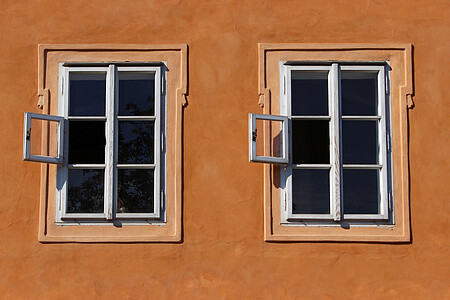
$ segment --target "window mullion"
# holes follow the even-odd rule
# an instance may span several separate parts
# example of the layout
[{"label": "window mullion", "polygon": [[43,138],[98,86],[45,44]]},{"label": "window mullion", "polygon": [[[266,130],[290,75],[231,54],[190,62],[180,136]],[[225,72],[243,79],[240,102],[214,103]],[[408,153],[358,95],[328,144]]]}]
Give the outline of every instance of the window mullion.
[{"label": "window mullion", "polygon": [[340,187],[341,177],[340,150],[340,78],[339,65],[336,63],[332,63],[329,79],[329,86],[330,108],[331,119],[330,142],[331,152],[330,150],[331,168],[330,172],[331,194],[330,200],[331,202],[331,211],[334,221],[341,221],[341,191]]},{"label": "window mullion", "polygon": [[106,95],[106,120],[105,133],[106,137],[105,162],[105,185],[104,208],[106,219],[111,220],[113,216],[114,182],[114,144],[115,122],[115,66],[110,64],[107,72]]}]

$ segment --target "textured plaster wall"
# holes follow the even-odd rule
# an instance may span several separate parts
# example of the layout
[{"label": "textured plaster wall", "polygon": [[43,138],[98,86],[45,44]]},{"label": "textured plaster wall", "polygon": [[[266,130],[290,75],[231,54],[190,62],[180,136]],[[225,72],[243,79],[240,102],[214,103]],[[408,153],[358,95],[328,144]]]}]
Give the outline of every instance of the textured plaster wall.
[{"label": "textured plaster wall", "polygon": [[[44,298],[71,295],[77,298],[100,296],[140,298],[150,296],[168,298],[315,298],[319,297],[422,298],[449,298],[449,196],[449,91],[450,3],[445,1],[173,1],[29,1],[0,1],[0,294],[0,298]],[[415,108],[410,111],[411,224],[412,244],[315,243],[267,243],[263,241],[263,165],[247,163],[247,113],[261,111],[257,103],[257,42],[301,42],[414,43]],[[40,164],[21,161],[23,111],[37,112],[37,47],[38,43],[189,43],[189,106],[185,109],[184,134],[184,238],[181,244],[41,244],[37,241]]]}]

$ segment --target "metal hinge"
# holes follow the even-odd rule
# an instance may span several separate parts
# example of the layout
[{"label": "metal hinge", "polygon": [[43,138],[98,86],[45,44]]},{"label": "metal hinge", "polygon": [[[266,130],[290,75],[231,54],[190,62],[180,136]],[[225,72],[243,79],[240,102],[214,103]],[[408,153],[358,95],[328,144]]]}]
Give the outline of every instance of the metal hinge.
[{"label": "metal hinge", "polygon": [[283,94],[286,95],[286,88],[287,90],[286,85],[286,75],[283,75]]},{"label": "metal hinge", "polygon": [[164,191],[161,190],[161,195],[160,199],[161,209],[163,212],[164,208],[164,202],[165,204],[164,197]]},{"label": "metal hinge", "polygon": [[161,153],[164,153],[165,148],[164,141],[164,134],[165,133],[161,132],[161,142],[160,140],[161,144]]},{"label": "metal hinge", "polygon": [[386,138],[387,150],[390,154],[391,151],[391,139],[390,134],[388,131],[386,134]]},{"label": "metal hinge", "polygon": [[161,94],[164,95],[165,93],[165,77],[163,76],[161,76]]},{"label": "metal hinge", "polygon": [[61,95],[64,95],[64,76],[62,76],[61,81]]},{"label": "metal hinge", "polygon": [[287,193],[285,190],[284,195],[284,211],[287,211]]}]

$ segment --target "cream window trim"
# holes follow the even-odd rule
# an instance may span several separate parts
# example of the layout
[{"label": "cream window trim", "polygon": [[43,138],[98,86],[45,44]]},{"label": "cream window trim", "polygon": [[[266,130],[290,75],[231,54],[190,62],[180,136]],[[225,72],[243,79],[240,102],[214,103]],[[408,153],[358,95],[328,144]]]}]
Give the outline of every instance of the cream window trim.
[{"label": "cream window trim", "polygon": [[[409,208],[408,146],[408,118],[407,109],[413,107],[412,97],[413,93],[412,68],[412,46],[408,44],[279,44],[261,43],[259,47],[259,98],[258,103],[264,114],[289,116],[281,107],[286,89],[284,85],[286,78],[281,70],[286,66],[297,67],[314,66],[325,67],[338,62],[342,68],[346,63],[352,68],[362,66],[375,67],[384,62],[390,62],[385,72],[389,71],[389,77],[385,76],[385,90],[389,96],[391,114],[385,113],[390,119],[386,126],[386,148],[389,154],[386,163],[392,170],[391,176],[386,182],[391,185],[391,193],[386,194],[387,204],[383,209],[388,209],[387,222],[383,213],[373,219],[363,215],[358,216],[348,215],[340,221],[335,221],[333,213],[321,220],[287,219],[286,209],[288,205],[287,194],[281,191],[286,188],[282,182],[273,182],[282,176],[283,167],[265,164],[263,169],[264,190],[264,236],[266,241],[274,242],[289,241],[321,241],[372,242],[406,242],[410,241]],[[375,165],[345,165],[346,169],[359,168],[369,168],[382,169],[384,163],[380,162]],[[364,120],[383,122],[380,116],[365,116]],[[359,116],[343,116],[340,120],[363,120]],[[315,165],[317,169],[330,169],[334,161],[329,164]],[[332,115],[313,118],[319,120],[332,120]],[[291,165],[296,168],[310,168],[312,165]],[[309,119],[302,116],[292,116],[291,119]]]}]

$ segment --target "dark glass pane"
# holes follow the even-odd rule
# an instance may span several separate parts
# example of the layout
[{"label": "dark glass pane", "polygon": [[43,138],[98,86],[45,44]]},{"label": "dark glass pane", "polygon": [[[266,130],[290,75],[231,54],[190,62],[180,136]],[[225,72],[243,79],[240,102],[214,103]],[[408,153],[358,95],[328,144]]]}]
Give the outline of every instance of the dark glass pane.
[{"label": "dark glass pane", "polygon": [[295,164],[329,164],[329,120],[292,120],[293,162]]},{"label": "dark glass pane", "polygon": [[154,115],[155,95],[155,73],[137,73],[119,72],[119,115],[127,116],[131,116]]},{"label": "dark glass pane", "polygon": [[377,73],[359,72],[349,72],[343,71],[342,74],[341,84],[342,94],[342,115],[377,115]]},{"label": "dark glass pane", "polygon": [[106,92],[106,73],[84,73],[72,72],[70,75],[70,84],[69,115],[74,116],[105,116]]},{"label": "dark glass pane", "polygon": [[353,121],[343,120],[342,123],[343,128],[342,130],[343,162],[345,164],[378,164],[378,146],[377,129],[378,121]]},{"label": "dark glass pane", "polygon": [[70,164],[105,164],[105,146],[106,142],[105,135],[105,121],[69,121],[69,155],[68,160]]},{"label": "dark glass pane", "polygon": [[291,92],[291,111],[292,115],[317,115],[328,116],[328,72],[307,72],[293,71],[292,73]]},{"label": "dark glass pane", "polygon": [[137,169],[133,170],[125,169],[118,169],[118,200],[117,204],[118,208],[118,213],[150,213],[154,212],[154,170],[150,169]]},{"label": "dark glass pane", "polygon": [[104,210],[104,170],[90,169],[68,169],[68,178],[67,182],[68,186],[67,213],[102,213]]},{"label": "dark glass pane", "polygon": [[292,169],[292,188],[293,210],[293,214],[330,214],[330,202],[329,197],[330,193],[329,180],[329,170],[319,169]]},{"label": "dark glass pane", "polygon": [[118,164],[151,164],[154,160],[154,125],[153,121],[119,121],[118,144]]},{"label": "dark glass pane", "polygon": [[344,214],[379,214],[379,170],[344,169],[343,174],[343,187],[344,209]]}]

